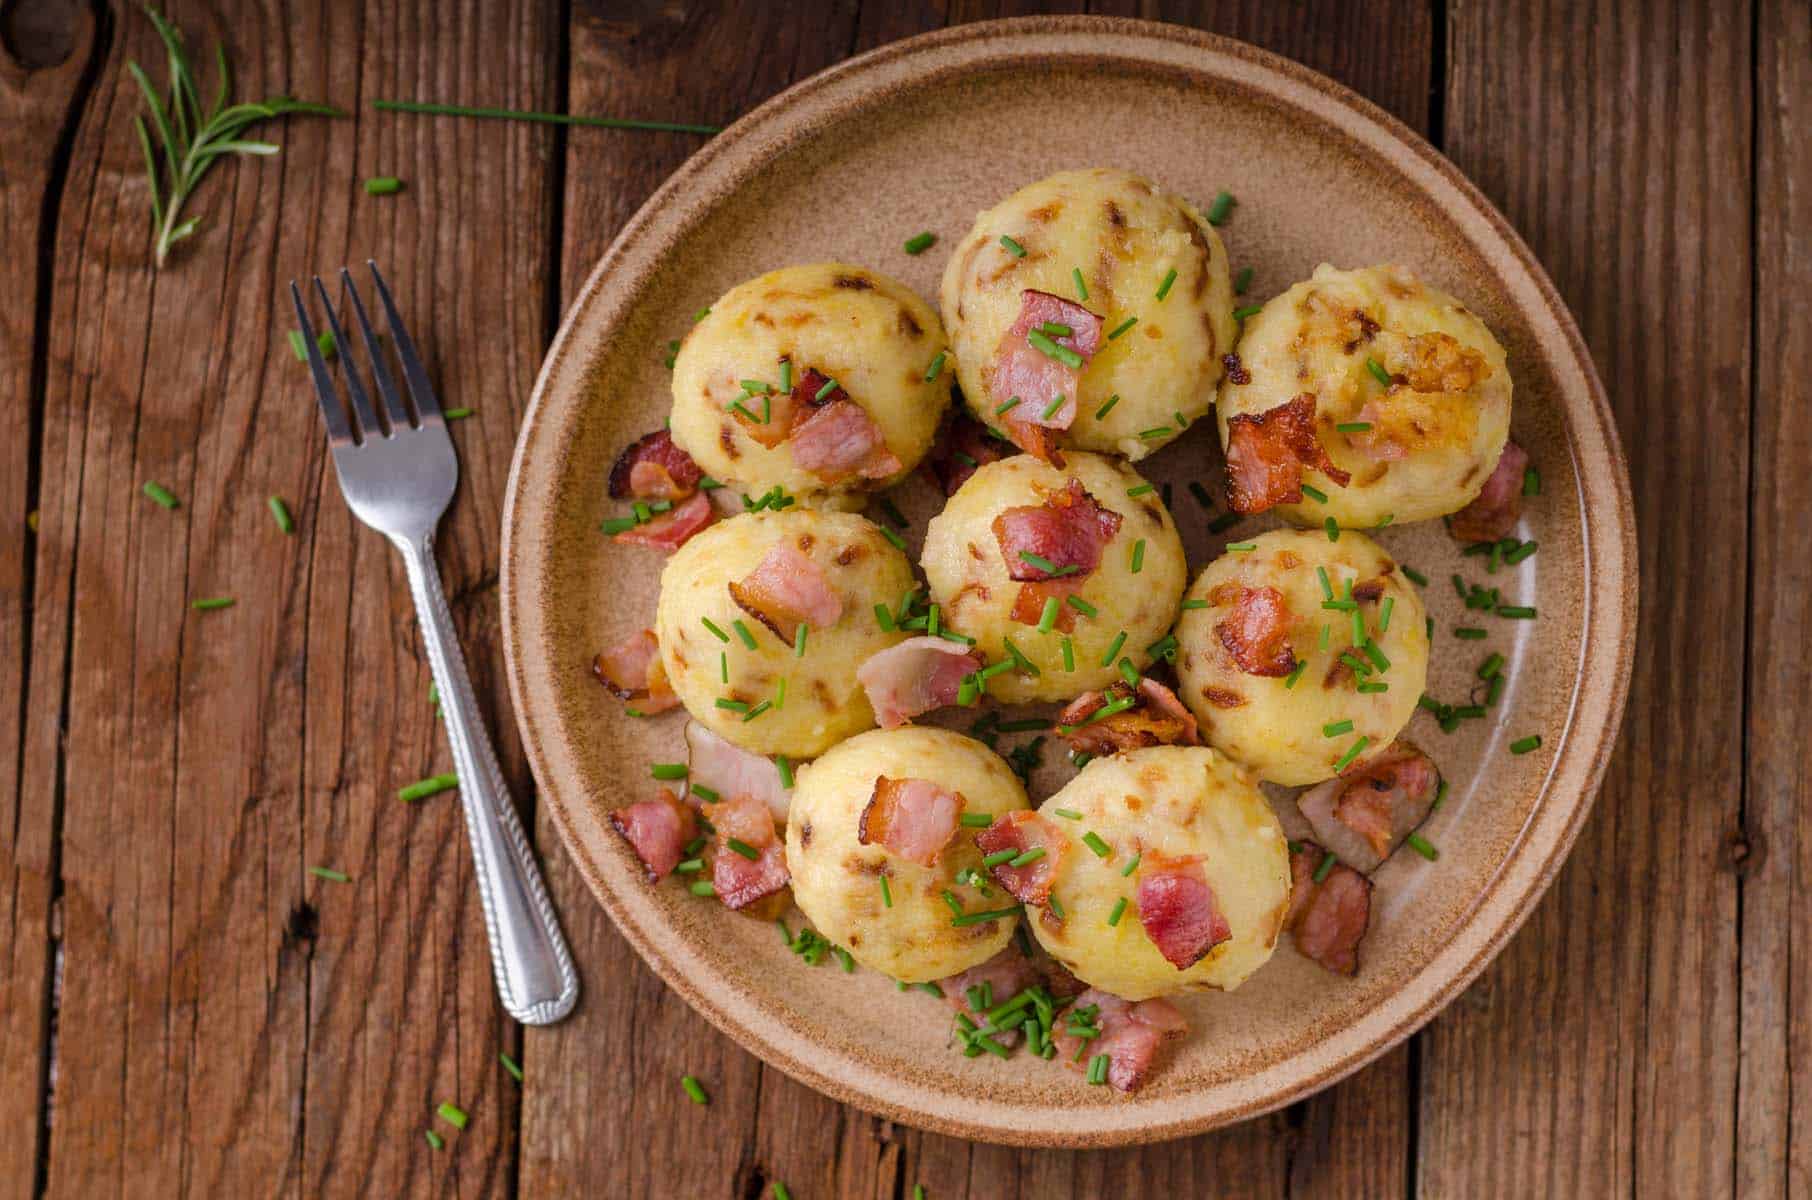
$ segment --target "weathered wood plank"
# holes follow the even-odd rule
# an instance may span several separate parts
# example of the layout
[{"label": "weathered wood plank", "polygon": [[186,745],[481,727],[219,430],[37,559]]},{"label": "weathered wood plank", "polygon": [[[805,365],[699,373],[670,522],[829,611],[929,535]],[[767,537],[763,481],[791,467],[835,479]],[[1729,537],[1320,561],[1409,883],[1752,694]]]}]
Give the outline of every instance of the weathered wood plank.
[{"label": "weathered wood plank", "polygon": [[[41,310],[41,250],[48,242],[62,175],[59,159],[85,95],[84,72],[96,50],[97,30],[91,13],[72,10],[46,14],[43,24],[30,31],[12,30],[0,50],[0,297],[0,475],[0,848],[0,1070],[0,1198],[30,1197],[36,1184],[50,1040],[51,982],[55,951],[52,921],[56,872],[56,793],[25,790],[20,771],[25,723],[31,589],[39,539],[61,538],[66,531],[48,526],[30,529],[37,493],[32,463],[36,415],[42,412],[36,352],[48,313]],[[44,669],[52,679],[61,676],[61,662]]]},{"label": "weathered wood plank", "polygon": [[1786,0],[1765,0],[1758,10],[1756,123],[1754,440],[1751,458],[1747,760],[1742,842],[1741,905],[1742,980],[1736,1192],[1745,1197],[1812,1197],[1812,1143],[1807,1139],[1807,1091],[1812,1082],[1812,926],[1812,785],[1805,754],[1812,732],[1804,697],[1803,647],[1812,635],[1812,556],[1808,556],[1805,514],[1812,505],[1812,333],[1804,316],[1812,303],[1812,150],[1805,131],[1812,127],[1812,8]]},{"label": "weathered wood plank", "polygon": [[[131,121],[140,104],[122,65],[134,57],[161,79],[161,50],[140,14],[124,11],[80,133],[59,229],[43,461],[45,526],[63,539],[41,556],[34,660],[70,663],[67,682],[34,679],[26,794],[67,776],[63,855],[67,964],[49,1182],[53,1196],[315,1194],[326,1188],[501,1195],[513,1176],[516,1091],[495,1057],[506,1043],[456,806],[446,798],[406,810],[393,799],[397,784],[443,766],[406,586],[389,547],[351,520],[331,476],[312,396],[286,345],[286,280],[373,255],[384,262],[447,403],[480,410],[461,430],[463,487],[442,533],[443,567],[507,763],[525,780],[494,665],[496,529],[512,431],[539,355],[548,258],[546,130],[354,114],[343,121],[299,120],[265,131],[286,147],[281,158],[218,167],[193,205],[204,229],[160,274],[148,268],[145,183]],[[353,106],[378,93],[551,101],[552,8],[452,22],[428,2],[378,8],[236,9],[226,34],[242,96],[284,91]],[[420,1136],[438,1100],[457,1099],[474,1119],[436,1156]],[[175,9],[203,63],[214,33],[192,5]],[[402,197],[366,198],[357,182],[380,173],[409,180]],[[138,494],[144,479],[164,482],[184,503],[167,513]],[[277,493],[296,511],[297,536],[284,537],[264,507]],[[66,685],[70,727],[60,760],[52,727]],[[234,594],[234,609],[196,614],[191,597]],[[350,886],[311,878],[311,864],[346,870]],[[498,253],[468,253],[476,229]]]},{"label": "weathered wood plank", "polygon": [[1452,5],[1446,148],[1527,237],[1574,311],[1610,391],[1631,465],[1645,587],[1630,714],[1595,813],[1554,889],[1507,951],[1426,1036],[1419,1189],[1427,1195],[1726,1195],[1734,1184],[1737,1016],[1737,883],[1727,842],[1741,815],[1744,634],[1751,310],[1750,15],[1746,5],[1604,3]]}]

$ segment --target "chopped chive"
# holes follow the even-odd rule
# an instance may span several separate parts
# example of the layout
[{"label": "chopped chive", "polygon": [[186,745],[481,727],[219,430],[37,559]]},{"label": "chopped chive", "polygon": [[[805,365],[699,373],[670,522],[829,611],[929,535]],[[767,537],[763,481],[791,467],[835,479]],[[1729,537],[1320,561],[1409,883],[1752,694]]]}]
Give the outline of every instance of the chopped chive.
[{"label": "chopped chive", "polygon": [[951,924],[956,927],[965,927],[1017,915],[1021,910],[1020,906],[1016,905],[1011,907],[993,910],[974,912],[967,912],[960,917],[953,919]]},{"label": "chopped chive", "polygon": [[1086,301],[1089,297],[1088,290],[1082,274],[1079,268],[1073,266],[1071,274],[1073,283],[1079,299]]},{"label": "chopped chive", "polygon": [[1358,757],[1370,743],[1369,737],[1362,735],[1357,739],[1336,764],[1335,770],[1337,774]]},{"label": "chopped chive", "polygon": [[1307,659],[1299,659],[1285,680],[1285,689],[1293,689],[1305,671],[1308,664]]},{"label": "chopped chive", "polygon": [[888,878],[885,874],[878,875],[880,892],[882,897],[884,907],[891,908],[893,903]]},{"label": "chopped chive", "polygon": [[1161,301],[1165,300],[1177,277],[1177,270],[1173,267],[1168,270],[1156,293],[1156,300]]},{"label": "chopped chive", "polygon": [[813,396],[814,401],[822,401],[840,386],[835,378],[831,378],[827,380]]},{"label": "chopped chive", "polygon": [[1427,586],[1428,581],[1426,576],[1417,571],[1413,568],[1406,565],[1401,567],[1403,574],[1418,586]]},{"label": "chopped chive", "polygon": [[1319,648],[1323,650],[1327,649],[1330,643],[1330,625],[1325,622],[1322,626],[1319,638]]},{"label": "chopped chive", "polygon": [[617,518],[608,518],[600,523],[599,529],[608,535],[614,536],[635,528],[638,523],[634,517],[619,517]]},{"label": "chopped chive", "polygon": [[1115,340],[1139,322],[1137,316],[1129,316],[1126,320],[1112,330],[1108,335],[1108,340]]},{"label": "chopped chive", "polygon": [[1138,436],[1143,440],[1156,440],[1170,436],[1172,432],[1171,427],[1167,426],[1154,427],[1139,431]]},{"label": "chopped chive", "polygon": [[751,722],[773,707],[773,702],[769,700],[763,700],[747,710],[743,715],[743,723]]},{"label": "chopped chive", "polygon": [[714,705],[718,708],[743,714],[749,712],[750,706],[747,702],[725,697],[719,697],[714,700]]},{"label": "chopped chive", "polygon": [[1520,544],[1503,554],[1503,563],[1510,565],[1518,564],[1535,553],[1538,547],[1538,542],[1531,540]]},{"label": "chopped chive", "polygon": [[1117,926],[1126,909],[1128,902],[1125,896],[1121,896],[1117,901],[1106,922],[1109,927]]},{"label": "chopped chive", "polygon": [[[1247,541],[1247,542],[1228,543],[1224,548],[1228,552],[1234,552],[1241,553],[1254,551],[1257,549],[1256,542]],[[1202,606],[1206,606],[1205,601]]]},{"label": "chopped chive", "polygon": [[1046,320],[1036,327],[1038,331],[1052,338],[1072,336],[1075,329],[1070,325],[1060,322]]},{"label": "chopped chive", "polygon": [[439,1105],[437,1111],[440,1117],[456,1128],[462,1130],[467,1127],[469,1116],[464,1110],[449,1100]]},{"label": "chopped chive", "polygon": [[159,505],[167,510],[173,510],[179,506],[179,502],[175,495],[160,484],[153,481],[147,481],[143,486],[143,493]]},{"label": "chopped chive", "polygon": [[744,379],[740,381],[740,386],[744,392],[750,395],[765,395],[771,391],[771,385],[764,380],[754,379]]},{"label": "chopped chive", "polygon": [[1148,646],[1145,651],[1150,657],[1163,659],[1167,661],[1174,661],[1175,654],[1179,644],[1173,633]]},{"label": "chopped chive", "polygon": [[1384,598],[1380,612],[1379,628],[1381,633],[1388,631],[1394,607],[1394,596],[1388,596]]},{"label": "chopped chive", "polygon": [[1478,678],[1488,681],[1498,675],[1505,661],[1504,655],[1494,652],[1486,658],[1478,669],[1477,674]]},{"label": "chopped chive", "polygon": [[1368,356],[1365,361],[1366,368],[1378,383],[1387,388],[1391,386],[1392,379],[1390,374],[1376,358]]},{"label": "chopped chive", "polygon": [[1217,193],[1206,214],[1206,218],[1211,225],[1218,226],[1225,222],[1235,204],[1235,198],[1228,192],[1223,190]]},{"label": "chopped chive", "polygon": [[1129,498],[1133,498],[1151,493],[1156,490],[1155,485],[1146,482],[1127,489],[1126,494]]},{"label": "chopped chive", "polygon": [[1036,677],[1041,673],[1035,664],[1025,657],[1009,637],[1003,637],[1004,646],[1017,669],[1028,673]]},{"label": "chopped chive", "polygon": [[431,1129],[424,1131],[425,1139],[432,1149],[438,1151],[444,1148],[445,1142],[438,1133]]},{"label": "chopped chive", "polygon": [[656,763],[651,765],[651,774],[654,779],[665,781],[682,780],[688,777],[689,769],[686,763]]},{"label": "chopped chive", "polygon": [[505,1068],[518,1083],[523,1082],[524,1078],[521,1066],[506,1052],[499,1052],[499,1060]]},{"label": "chopped chive", "polygon": [[1015,396],[1009,398],[1006,402],[997,407],[994,411],[997,416],[1004,415],[1018,405],[1021,401],[1019,397]]},{"label": "chopped chive", "polygon": [[1417,833],[1413,832],[1406,837],[1406,844],[1417,853],[1429,861],[1437,861],[1439,857],[1438,849]]},{"label": "chopped chive", "polygon": [[1518,755],[1524,754],[1539,748],[1543,742],[1539,735],[1531,735],[1512,742],[1509,747],[1511,753]]},{"label": "chopped chive", "polygon": [[1026,254],[1026,249],[1017,241],[1008,235],[1002,234],[999,239],[999,245],[1015,258],[1023,258]]},{"label": "chopped chive", "polygon": [[285,503],[280,497],[273,495],[268,498],[267,504],[278,526],[286,535],[294,533],[294,523],[290,513]]},{"label": "chopped chive", "polygon": [[921,253],[935,243],[936,235],[929,231],[923,231],[909,238],[904,242],[903,247],[905,253],[915,256]]},{"label": "chopped chive", "polygon": [[398,799],[405,801],[414,801],[458,787],[458,779],[456,773],[446,773],[437,776],[426,778],[405,786],[398,791]]},{"label": "chopped chive", "polygon": [[311,866],[309,870],[311,874],[322,879],[340,883],[350,883],[350,876],[338,870],[320,866]]},{"label": "chopped chive", "polygon": [[1053,892],[1047,896],[1046,904],[1051,913],[1058,917],[1060,920],[1066,918],[1066,914],[1056,894]]},{"label": "chopped chive", "polygon": [[1344,719],[1337,722],[1322,725],[1322,733],[1324,737],[1333,737],[1353,731],[1355,725],[1351,719]]},{"label": "chopped chive", "polygon": [[317,348],[323,359],[330,360],[337,356],[337,344],[331,330],[322,330],[316,337]]},{"label": "chopped chive", "polygon": [[884,603],[875,603],[874,610],[877,623],[883,632],[893,632],[896,628],[895,623],[888,606]]},{"label": "chopped chive", "polygon": [[1240,514],[1229,511],[1218,516],[1207,525],[1209,532],[1219,534],[1239,523],[1241,519]]},{"label": "chopped chive", "polygon": [[907,550],[907,546],[901,535],[891,528],[884,525],[878,528],[884,538],[897,549],[903,552]]},{"label": "chopped chive", "polygon": [[1047,852],[1046,848],[1042,846],[1035,846],[1018,853],[1007,861],[1007,865],[1015,868],[1025,866],[1037,861],[1045,856]]},{"label": "chopped chive", "polygon": [[924,376],[924,382],[932,382],[941,374],[947,357],[947,352],[940,350],[928,367]]},{"label": "chopped chive", "polygon": [[1369,680],[1356,683],[1356,691],[1362,694],[1374,694],[1388,692],[1389,686],[1386,682]]},{"label": "chopped chive", "polygon": [[703,1106],[709,1104],[709,1098],[705,1090],[696,1078],[688,1074],[682,1076],[680,1080],[682,1088],[694,1103]]},{"label": "chopped chive", "polygon": [[792,369],[792,363],[790,359],[784,358],[779,361],[779,390],[783,393],[789,393],[793,390]]},{"label": "chopped chive", "polygon": [[1482,628],[1472,627],[1455,627],[1453,631],[1455,636],[1464,640],[1482,640],[1488,636],[1488,632]]},{"label": "chopped chive", "polygon": [[1357,675],[1368,676],[1373,672],[1370,665],[1349,652],[1344,652],[1338,656],[1340,660],[1352,668]]},{"label": "chopped chive", "polygon": [[1233,310],[1232,316],[1237,320],[1242,321],[1261,312],[1263,308],[1262,304],[1237,307]]},{"label": "chopped chive", "polygon": [[1181,607],[1185,610],[1205,609],[1211,607],[1207,599],[1195,598],[1183,600]]},{"label": "chopped chive", "polygon": [[1486,702],[1487,706],[1495,706],[1500,698],[1505,686],[1507,677],[1500,674],[1488,681]]},{"label": "chopped chive", "polygon": [[761,853],[747,843],[735,837],[731,837],[727,839],[727,846],[737,854],[751,861],[758,861]]},{"label": "chopped chive", "polygon": [[682,861],[673,868],[676,873],[685,874],[698,873],[704,869],[705,864],[702,858],[694,857]]},{"label": "chopped chive", "polygon": [[1134,544],[1131,555],[1130,570],[1134,575],[1142,571],[1146,539],[1137,539]]},{"label": "chopped chive", "polygon": [[1299,487],[1302,493],[1317,502],[1324,505],[1328,503],[1328,498],[1326,494],[1313,486],[1305,483]]},{"label": "chopped chive", "polygon": [[727,652],[720,652],[720,680],[722,684],[728,685],[729,681],[729,669]]},{"label": "chopped chive", "polygon": [[1100,1086],[1106,1083],[1107,1077],[1107,1071],[1111,1060],[1109,1055],[1105,1053],[1100,1053],[1093,1056],[1090,1060],[1086,1076],[1088,1084]]},{"label": "chopped chive", "polygon": [[1368,639],[1360,647],[1362,651],[1372,662],[1377,668],[1380,673],[1389,671],[1392,664],[1375,642]]},{"label": "chopped chive", "polygon": [[985,828],[991,825],[994,819],[992,815],[984,812],[970,813],[964,812],[959,819],[962,826],[972,828]]},{"label": "chopped chive", "polygon": [[720,794],[709,787],[696,783],[691,783],[689,787],[690,793],[706,803],[718,803],[721,799]]},{"label": "chopped chive", "polygon": [[1467,587],[1462,577],[1457,572],[1451,576],[1451,580],[1456,591],[1462,600],[1467,600],[1469,595]]},{"label": "chopped chive", "polygon": [[1063,363],[1073,369],[1079,369],[1083,364],[1083,359],[1076,351],[1061,345],[1037,330],[1030,330],[1026,335],[1026,342],[1047,357]]},{"label": "chopped chive", "polygon": [[1059,393],[1049,402],[1041,414],[1041,419],[1049,420],[1065,403],[1066,398],[1063,394]]},{"label": "chopped chive", "polygon": [[1056,597],[1047,597],[1039,620],[1036,627],[1039,633],[1051,633],[1060,610],[1060,603]]},{"label": "chopped chive", "polygon": [[1142,852],[1135,854],[1133,857],[1119,873],[1124,877],[1130,877],[1138,867],[1142,859]]},{"label": "chopped chive", "polygon": [[809,625],[802,621],[797,627],[794,640],[794,651],[796,659],[803,658],[805,654]]},{"label": "chopped chive", "polygon": [[744,622],[740,618],[732,621],[732,627],[747,649],[753,650],[757,648],[757,644],[753,635]]},{"label": "chopped chive", "polygon": [[1431,806],[1431,811],[1439,811],[1443,805],[1449,788],[1448,780],[1443,776],[1439,781],[1435,798]]},{"label": "chopped chive", "polygon": [[1092,604],[1073,594],[1066,597],[1066,603],[1085,616],[1092,618],[1098,615],[1098,611]]},{"label": "chopped chive", "polygon": [[721,642],[729,642],[729,635],[709,618],[701,616],[700,621],[706,629]]},{"label": "chopped chive", "polygon": [[1065,672],[1073,672],[1075,668],[1073,645],[1071,638],[1067,634],[1061,638],[1061,649]]},{"label": "chopped chive", "polygon": [[1019,556],[1022,561],[1053,577],[1059,577],[1079,572],[1080,568],[1073,564],[1059,566],[1044,556],[1028,551],[1020,551]]},{"label": "chopped chive", "polygon": [[732,401],[728,407],[728,411],[739,413],[752,423],[761,424],[766,423],[751,410],[744,405],[741,400],[737,399]]},{"label": "chopped chive", "polygon": [[1011,849],[1007,849],[993,852],[983,857],[982,862],[984,866],[991,867],[1005,863],[1012,859],[1018,852]]},{"label": "chopped chive", "polygon": [[1058,808],[1053,810],[1054,815],[1070,820],[1081,820],[1084,814],[1078,810],[1067,808]]},{"label": "chopped chive", "polygon": [[237,601],[232,597],[213,597],[194,600],[190,603],[192,609],[203,611],[212,611],[232,607]]},{"label": "chopped chive", "polygon": [[1126,630],[1121,630],[1111,644],[1099,665],[1104,668],[1113,664],[1128,636]]},{"label": "chopped chive", "polygon": [[1313,875],[1313,881],[1318,884],[1324,881],[1338,860],[1332,852],[1327,852]]},{"label": "chopped chive", "polygon": [[1117,668],[1129,687],[1136,689],[1141,681],[1141,676],[1129,658],[1123,658],[1118,661]]},{"label": "chopped chive", "polygon": [[773,1186],[774,1200],[794,1200],[787,1185],[780,1181],[776,1181]]},{"label": "chopped chive", "polygon": [[1334,600],[1334,592],[1328,575],[1325,566],[1318,565],[1316,569],[1318,578],[1325,600]]},{"label": "chopped chive", "polygon": [[948,889],[943,889],[942,898],[955,916],[962,916],[965,910],[962,902]]},{"label": "chopped chive", "polygon": [[1538,611],[1532,606],[1513,606],[1500,604],[1494,610],[1496,614],[1501,617],[1516,619],[1535,619]]},{"label": "chopped chive", "polygon": [[1247,290],[1253,278],[1255,271],[1254,267],[1248,266],[1241,269],[1237,274],[1234,281],[1233,290],[1236,295],[1243,295]]},{"label": "chopped chive", "polygon": [[1372,429],[1371,422],[1358,421],[1351,422],[1336,423],[1335,428],[1337,432],[1346,433],[1359,433],[1366,432]]},{"label": "chopped chive", "polygon": [[1324,520],[1324,530],[1330,542],[1338,542],[1341,531],[1337,521],[1331,515]]},{"label": "chopped chive", "polygon": [[788,677],[782,676],[777,680],[775,694],[773,700],[773,707],[777,710],[784,708],[788,681]]},{"label": "chopped chive", "polygon": [[299,330],[291,329],[287,336],[293,352],[299,362],[308,362],[306,342]]},{"label": "chopped chive", "polygon": [[1525,468],[1521,493],[1525,496],[1539,496],[1541,492],[1541,478],[1539,470],[1532,465]]},{"label": "chopped chive", "polygon": [[716,891],[713,882],[708,879],[701,879],[690,884],[688,889],[693,896],[708,897],[716,895]]},{"label": "chopped chive", "polygon": [[1112,856],[1112,849],[1098,834],[1091,830],[1084,834],[1082,840],[1098,857],[1105,859]]}]

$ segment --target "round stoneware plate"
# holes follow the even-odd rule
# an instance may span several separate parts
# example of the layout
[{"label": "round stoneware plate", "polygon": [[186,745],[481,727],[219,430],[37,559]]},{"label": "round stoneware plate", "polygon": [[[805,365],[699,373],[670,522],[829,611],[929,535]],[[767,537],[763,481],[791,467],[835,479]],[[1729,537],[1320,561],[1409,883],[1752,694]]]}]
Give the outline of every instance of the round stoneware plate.
[{"label": "round stoneware plate", "polygon": [[[511,692],[543,799],[596,896],[651,966],[699,1011],[762,1058],[829,1094],[894,1119],[971,1138],[1028,1144],[1094,1146],[1171,1137],[1247,1118],[1337,1081],[1407,1036],[1475,977],[1528,913],[1560,865],[1593,799],[1626,699],[1637,582],[1628,480],[1605,400],[1573,323],[1532,255],[1486,200],[1431,148],[1374,106],[1304,68],[1232,41],[1140,22],[1066,17],[971,25],[882,48],[792,87],[705,145],[630,221],[590,278],[550,351],[517,446],[503,528],[503,613]],[[1143,1090],[1126,1096],[1030,1056],[964,1058],[951,1043],[949,1010],[870,971],[804,966],[766,923],[740,917],[670,881],[650,887],[605,815],[653,792],[649,763],[683,758],[682,712],[637,721],[591,677],[593,654],[652,621],[661,556],[604,538],[607,470],[622,446],[661,424],[670,405],[666,345],[689,329],[693,314],[739,280],[790,263],[839,259],[886,271],[933,298],[946,255],[981,209],[1054,170],[1099,165],[1132,169],[1203,203],[1225,188],[1239,200],[1222,231],[1235,263],[1256,269],[1247,299],[1262,301],[1321,264],[1403,263],[1479,312],[1506,345],[1515,386],[1513,433],[1541,470],[1542,494],[1526,505],[1522,537],[1539,540],[1539,553],[1490,576],[1434,522],[1382,531],[1385,548],[1423,573],[1436,633],[1429,692],[1462,703],[1488,650],[1509,657],[1509,685],[1493,713],[1447,736],[1421,711],[1406,732],[1432,752],[1453,788],[1423,832],[1441,851],[1436,863],[1402,852],[1382,868],[1361,970],[1351,980],[1324,972],[1282,943],[1271,962],[1234,993],[1184,996],[1192,1031],[1168,1049]],[[1272,522],[1251,519],[1217,536],[1186,485],[1222,471],[1210,421],[1144,464],[1148,477],[1170,485],[1193,569]],[[1467,618],[1449,579],[1456,572],[1541,610],[1537,621]],[[895,496],[912,520],[913,552],[936,498],[915,478]],[[1049,743],[1031,789],[1039,799],[1071,772]],[[910,258],[901,242],[922,229],[940,235],[931,251]],[[1454,639],[1456,623],[1490,626],[1486,643]],[[1513,757],[1508,743],[1537,732],[1541,749]]]}]

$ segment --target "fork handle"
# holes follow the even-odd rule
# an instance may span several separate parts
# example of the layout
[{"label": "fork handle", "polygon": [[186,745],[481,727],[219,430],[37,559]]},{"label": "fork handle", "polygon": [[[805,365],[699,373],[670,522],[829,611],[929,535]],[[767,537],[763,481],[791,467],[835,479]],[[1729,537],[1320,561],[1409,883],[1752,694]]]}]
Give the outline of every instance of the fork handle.
[{"label": "fork handle", "polygon": [[562,1019],[573,1009],[580,991],[577,973],[530,846],[512,802],[474,696],[437,567],[431,533],[416,540],[393,538],[404,559],[458,775],[460,793],[498,990],[508,1015],[526,1025],[545,1025]]}]

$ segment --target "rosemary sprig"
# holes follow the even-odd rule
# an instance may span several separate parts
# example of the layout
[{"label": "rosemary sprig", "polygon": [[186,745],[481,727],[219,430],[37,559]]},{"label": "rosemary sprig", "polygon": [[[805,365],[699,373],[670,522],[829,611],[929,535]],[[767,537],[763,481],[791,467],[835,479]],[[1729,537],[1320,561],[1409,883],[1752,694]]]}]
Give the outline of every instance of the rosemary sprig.
[{"label": "rosemary sprig", "polygon": [[225,154],[274,155],[281,149],[274,144],[241,137],[256,122],[293,114],[340,116],[338,108],[276,96],[259,103],[231,103],[232,80],[223,45],[216,44],[217,85],[213,102],[204,114],[197,85],[180,31],[148,4],[144,10],[166,47],[170,88],[167,101],[136,62],[129,61],[126,68],[140,87],[158,141],[155,148],[143,116],[134,119],[145,162],[150,191],[156,267],[163,268],[172,247],[197,231],[199,217],[183,218],[183,210],[192,192],[216,161]]}]

